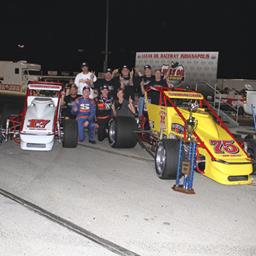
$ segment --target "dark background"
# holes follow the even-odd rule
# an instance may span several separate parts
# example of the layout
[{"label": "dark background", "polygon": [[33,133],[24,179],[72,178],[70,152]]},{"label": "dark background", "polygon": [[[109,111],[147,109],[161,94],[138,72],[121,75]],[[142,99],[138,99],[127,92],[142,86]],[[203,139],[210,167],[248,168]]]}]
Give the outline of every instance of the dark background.
[{"label": "dark background", "polygon": [[[110,0],[109,48],[111,52],[109,59],[110,66],[117,67],[123,64],[134,65],[136,51],[220,51],[218,78],[256,78],[255,65],[256,54],[255,50],[255,9],[253,1],[192,1],[178,0],[174,1],[152,0],[132,0],[128,1],[118,0]],[[0,59],[13,60],[23,59],[42,64],[45,69],[79,70],[81,61],[88,61],[94,70],[101,71],[103,66],[105,38],[105,0],[83,1],[84,2],[70,1],[66,3],[62,1],[9,1],[0,2]],[[24,44],[25,48],[19,48],[17,44]],[[80,53],[78,49],[85,49]]]}]

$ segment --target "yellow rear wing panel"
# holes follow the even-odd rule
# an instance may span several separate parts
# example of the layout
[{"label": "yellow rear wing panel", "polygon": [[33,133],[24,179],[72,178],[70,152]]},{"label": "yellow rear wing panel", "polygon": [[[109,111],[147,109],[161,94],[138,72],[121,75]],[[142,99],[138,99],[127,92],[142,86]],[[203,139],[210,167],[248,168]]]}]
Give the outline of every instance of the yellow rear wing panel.
[{"label": "yellow rear wing panel", "polygon": [[193,92],[176,91],[164,91],[164,93],[168,98],[181,99],[187,99],[202,100],[204,99],[203,95],[201,93]]}]

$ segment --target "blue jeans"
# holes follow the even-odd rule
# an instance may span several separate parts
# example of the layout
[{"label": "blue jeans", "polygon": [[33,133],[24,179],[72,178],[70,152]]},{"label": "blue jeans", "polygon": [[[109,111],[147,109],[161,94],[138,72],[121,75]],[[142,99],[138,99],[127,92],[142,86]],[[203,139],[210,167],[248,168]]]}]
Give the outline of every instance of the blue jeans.
[{"label": "blue jeans", "polygon": [[85,141],[86,135],[85,137],[84,125],[85,121],[88,121],[89,123],[87,129],[88,127],[89,139],[90,141],[94,141],[95,140],[94,137],[94,130],[95,126],[93,122],[88,120],[87,118],[78,118],[77,121],[78,125],[78,129],[79,141]]},{"label": "blue jeans", "polygon": [[138,109],[138,115],[141,116],[143,115],[144,107],[144,103],[145,99],[143,95],[142,97],[139,98]]}]

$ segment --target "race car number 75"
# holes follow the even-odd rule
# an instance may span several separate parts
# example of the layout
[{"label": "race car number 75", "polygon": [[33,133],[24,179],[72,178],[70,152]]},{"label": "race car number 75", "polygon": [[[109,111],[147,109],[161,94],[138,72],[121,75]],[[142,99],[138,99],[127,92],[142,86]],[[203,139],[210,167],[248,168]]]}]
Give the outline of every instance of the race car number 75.
[{"label": "race car number 75", "polygon": [[223,154],[227,153],[232,154],[237,154],[239,152],[239,148],[235,145],[233,140],[210,140],[210,144],[214,146],[214,152],[218,154]]}]

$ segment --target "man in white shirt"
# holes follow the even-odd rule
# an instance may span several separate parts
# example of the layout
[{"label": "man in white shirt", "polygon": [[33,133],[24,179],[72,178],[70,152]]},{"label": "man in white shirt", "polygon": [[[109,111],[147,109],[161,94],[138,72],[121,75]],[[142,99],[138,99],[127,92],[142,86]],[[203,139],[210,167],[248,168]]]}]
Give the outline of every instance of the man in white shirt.
[{"label": "man in white shirt", "polygon": [[94,97],[94,92],[92,88],[93,88],[93,83],[96,82],[97,78],[94,73],[90,72],[89,71],[89,67],[87,63],[83,62],[81,66],[82,72],[78,74],[77,75],[74,82],[78,89],[78,94],[82,95],[82,92],[84,87],[88,87],[91,89],[90,92],[90,98],[93,99]]}]

